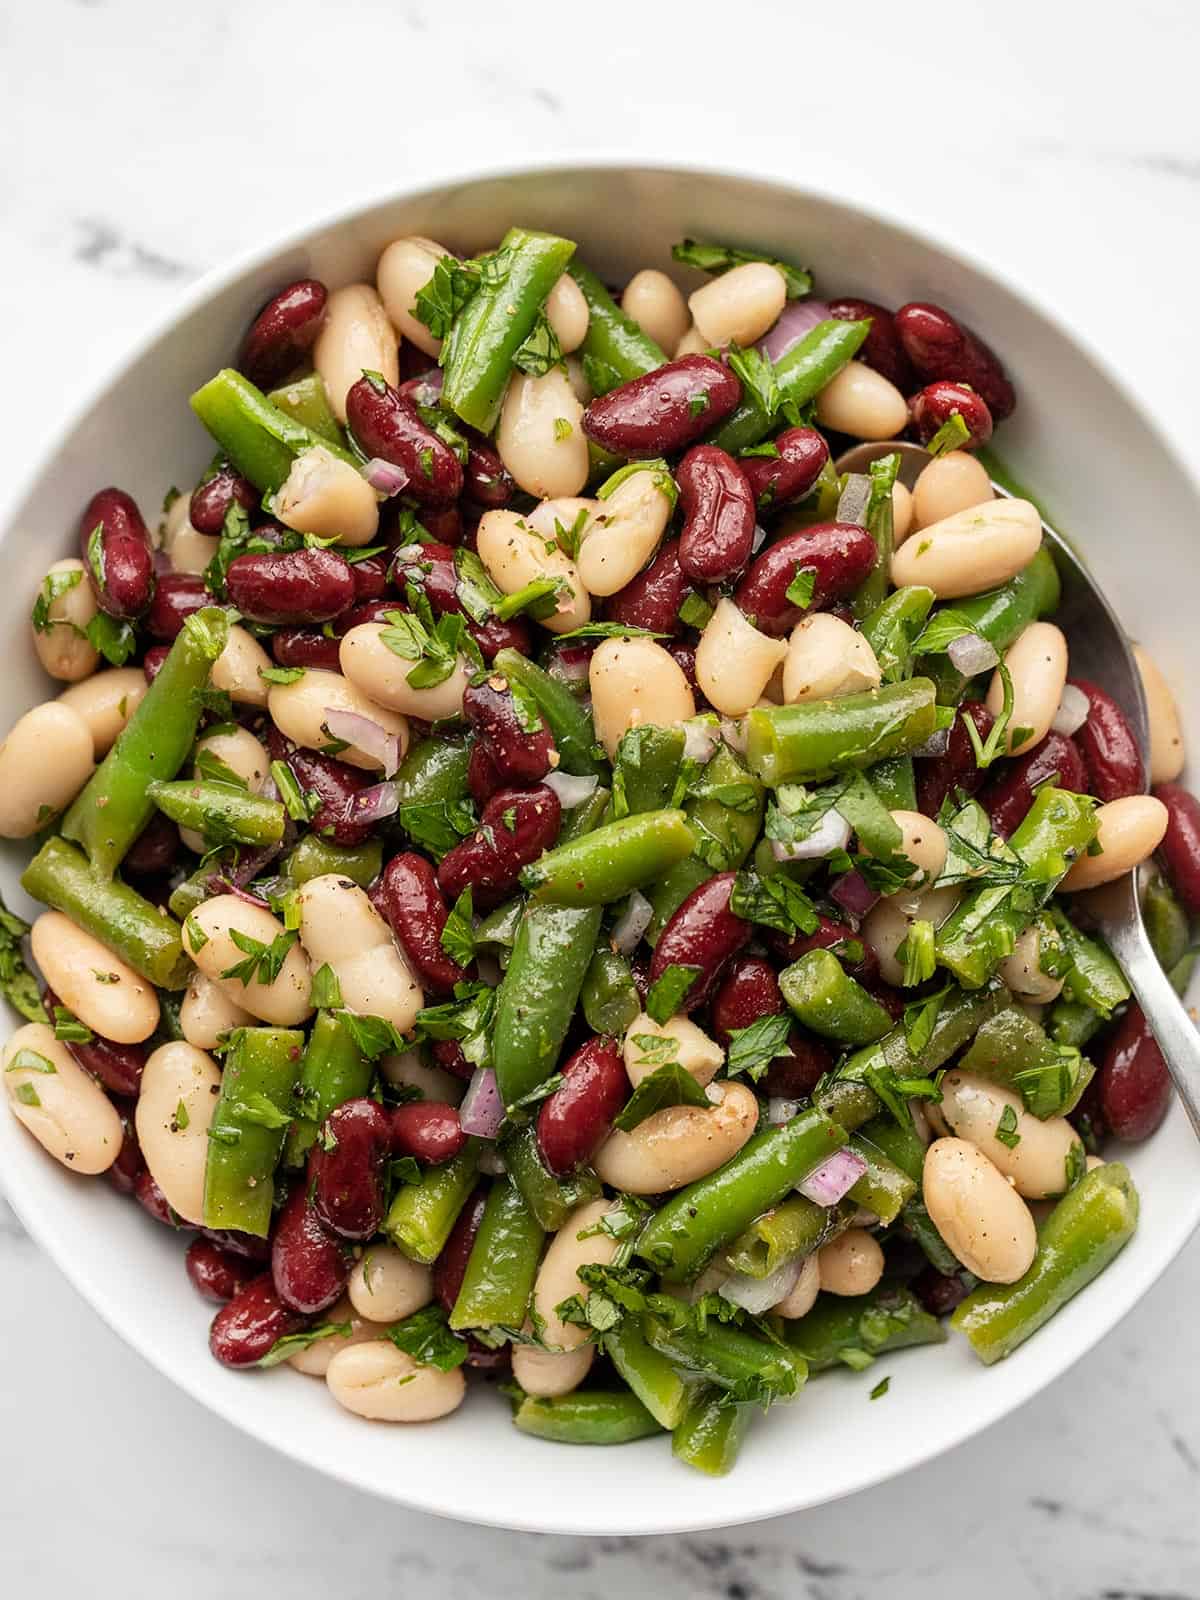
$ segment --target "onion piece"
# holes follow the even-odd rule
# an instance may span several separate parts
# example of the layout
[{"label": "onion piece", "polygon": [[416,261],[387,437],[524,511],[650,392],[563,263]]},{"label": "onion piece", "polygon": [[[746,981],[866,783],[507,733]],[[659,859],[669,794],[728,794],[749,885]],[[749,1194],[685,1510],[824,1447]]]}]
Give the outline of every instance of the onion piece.
[{"label": "onion piece", "polygon": [[384,782],[356,792],[352,799],[350,813],[354,821],[368,823],[378,822],[396,813],[399,808],[399,795],[397,785],[392,782]]},{"label": "onion piece", "polygon": [[991,643],[978,634],[968,633],[960,636],[948,645],[947,654],[954,667],[964,676],[970,678],[996,667],[1000,659],[999,654]]},{"label": "onion piece", "polygon": [[772,1125],[783,1125],[792,1120],[798,1113],[801,1104],[800,1100],[782,1097],[770,1097],[768,1101],[768,1109],[767,1122]]},{"label": "onion piece", "polygon": [[829,319],[831,314],[828,305],[822,302],[810,300],[788,302],[770,330],[757,344],[758,351],[776,362],[821,322]]},{"label": "onion piece", "polygon": [[588,680],[590,668],[590,662],[593,651],[591,645],[586,642],[563,645],[557,650],[556,667],[557,675],[571,682],[583,682]]},{"label": "onion piece", "polygon": [[485,1144],[479,1151],[477,1162],[478,1171],[489,1176],[503,1176],[507,1171],[507,1166],[497,1147],[493,1144]]},{"label": "onion piece", "polygon": [[871,499],[872,487],[871,479],[866,474],[849,474],[845,488],[841,491],[834,518],[838,522],[865,526],[868,507]]},{"label": "onion piece", "polygon": [[712,719],[707,717],[698,717],[684,722],[682,726],[685,738],[683,753],[684,758],[706,764],[714,754],[720,741],[720,729]]},{"label": "onion piece", "polygon": [[921,759],[941,757],[947,753],[951,732],[951,727],[945,727],[934,731],[922,744],[914,749],[911,753],[914,759]]},{"label": "onion piece", "polygon": [[1075,685],[1067,683],[1063,689],[1058,708],[1051,723],[1052,730],[1061,735],[1070,736],[1079,730],[1087,720],[1091,709],[1090,701],[1086,693]]},{"label": "onion piece", "polygon": [[798,1192],[818,1205],[829,1206],[837,1204],[867,1170],[867,1163],[855,1150],[843,1148],[837,1151],[796,1186]]},{"label": "onion piece", "polygon": [[424,547],[418,543],[410,543],[396,548],[392,553],[391,561],[394,568],[418,563],[422,560],[424,553]]},{"label": "onion piece", "polygon": [[541,781],[555,792],[563,809],[568,810],[576,808],[590,797],[598,786],[598,777],[594,775],[580,776],[556,770],[545,775]]},{"label": "onion piece", "polygon": [[767,530],[761,523],[756,522],[751,549],[753,554],[757,554],[765,543],[767,536]]},{"label": "onion piece", "polygon": [[386,777],[390,778],[399,768],[401,757],[401,740],[399,735],[389,734],[382,726],[366,716],[334,707],[325,707],[324,724],[333,738],[355,746],[367,756],[379,762]]},{"label": "onion piece", "polygon": [[825,857],[837,850],[845,850],[852,835],[850,825],[836,810],[831,808],[805,840],[789,844],[776,840],[771,841],[772,853],[777,861],[811,860]]},{"label": "onion piece", "polygon": [[256,895],[221,874],[209,878],[209,887],[222,893],[228,893],[249,904],[266,909],[270,909],[269,903],[266,899]]},{"label": "onion piece", "polygon": [[748,745],[748,732],[744,718],[733,719],[727,718],[722,718],[719,725],[721,735],[725,743],[736,753],[742,755],[746,753]]},{"label": "onion piece", "polygon": [[746,1274],[733,1273],[716,1290],[721,1297],[753,1315],[761,1315],[776,1305],[791,1292],[799,1278],[803,1265],[803,1256],[787,1262],[763,1278],[753,1278]]},{"label": "onion piece", "polygon": [[643,937],[653,917],[653,907],[647,898],[635,889],[630,894],[626,908],[612,930],[610,940],[613,950],[623,955],[631,954]]},{"label": "onion piece", "polygon": [[861,872],[856,869],[842,875],[832,886],[829,891],[830,898],[852,915],[859,918],[866,916],[880,898],[879,893],[873,889]]},{"label": "onion piece", "polygon": [[373,489],[389,498],[401,493],[409,481],[409,475],[404,469],[383,458],[376,457],[366,461],[360,469],[363,476]]},{"label": "onion piece", "polygon": [[486,1139],[494,1139],[504,1119],[505,1110],[494,1070],[490,1068],[480,1067],[475,1070],[459,1109],[460,1121],[464,1133]]}]

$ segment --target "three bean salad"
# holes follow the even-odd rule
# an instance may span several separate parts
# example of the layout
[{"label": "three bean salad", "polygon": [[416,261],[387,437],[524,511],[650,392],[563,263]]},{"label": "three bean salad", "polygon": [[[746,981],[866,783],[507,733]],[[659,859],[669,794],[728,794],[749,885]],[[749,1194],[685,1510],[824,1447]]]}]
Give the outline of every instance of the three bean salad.
[{"label": "three bean salad", "polygon": [[[257,314],[236,357],[189,400],[217,451],[191,492],[169,491],[157,534],[122,488],[101,488],[81,514],[79,557],[52,564],[32,606],[33,647],[62,692],[22,716],[0,747],[0,834],[37,847],[21,884],[45,909],[31,927],[0,905],[0,988],[25,1019],[2,1053],[7,1104],[29,1133],[76,1175],[103,1175],[182,1240],[190,1282],[212,1303],[211,1354],[230,1368],[292,1366],[361,1418],[413,1424],[454,1412],[472,1376],[500,1390],[520,1431],[552,1442],[613,1444],[667,1431],[678,1459],[710,1475],[729,1471],[756,1412],[797,1398],[808,1377],[962,1334],[983,1363],[1006,1358],[1100,1272],[1134,1233],[1138,1194],[1107,1141],[1145,1139],[1164,1117],[1171,1089],[1159,1047],[1077,893],[1139,869],[1156,953],[1182,993],[1191,969],[1189,915],[1200,911],[1200,803],[1177,783],[1185,758],[1171,690],[1143,653],[1150,750],[1099,685],[1071,677],[1056,570],[1035,504],[1007,490],[984,447],[1017,401],[998,356],[944,307],[814,299],[808,271],[749,251],[687,240],[672,252],[691,294],[658,268],[638,271],[616,297],[566,239],[514,226],[491,252],[463,260],[425,237],[391,242],[371,284],[290,283]],[[867,440],[867,471],[839,471],[839,456]],[[861,1380],[876,1399],[894,1374]]]}]

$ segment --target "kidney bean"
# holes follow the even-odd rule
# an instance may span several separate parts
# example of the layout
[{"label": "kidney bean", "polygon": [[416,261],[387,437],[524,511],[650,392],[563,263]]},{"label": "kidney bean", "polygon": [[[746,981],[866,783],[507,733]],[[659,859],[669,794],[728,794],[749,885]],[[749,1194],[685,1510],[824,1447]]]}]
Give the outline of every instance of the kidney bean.
[{"label": "kidney bean", "polygon": [[467,779],[468,788],[478,807],[482,809],[496,792],[503,786],[503,780],[487,745],[477,740],[472,746],[468,762]]},{"label": "kidney bean", "polygon": [[187,617],[213,601],[201,576],[181,573],[167,573],[158,578],[145,622],[147,632],[156,640],[171,641],[179,634]]},{"label": "kidney bean", "polygon": [[596,1037],[581,1045],[562,1068],[563,1084],[543,1101],[537,1118],[536,1138],[542,1158],[550,1172],[562,1177],[590,1158],[611,1129],[612,1121],[629,1099],[630,1085],[621,1053],[612,1039]]},{"label": "kidney bean", "polygon": [[697,701],[697,712],[707,709],[708,703],[699,686],[696,667],[696,651],[693,646],[679,640],[669,640],[664,647],[680,667]]},{"label": "kidney bean", "polygon": [[224,1251],[207,1239],[199,1237],[189,1245],[185,1258],[185,1268],[193,1287],[206,1299],[219,1303],[229,1302],[242,1286],[262,1271],[259,1265]]},{"label": "kidney bean", "polygon": [[[397,393],[406,398],[416,405],[435,406],[440,403],[443,387],[444,374],[440,366],[419,371],[406,379],[397,386]],[[426,360],[423,352],[417,352]]]},{"label": "kidney bean", "polygon": [[253,321],[246,335],[238,357],[238,368],[261,388],[268,389],[276,386],[298,367],[315,342],[324,316],[328,296],[326,288],[319,280],[309,278],[296,281],[269,300]]},{"label": "kidney bean", "polygon": [[653,985],[670,965],[697,967],[700,971],[680,1003],[680,1011],[689,1012],[702,1004],[713,990],[726,964],[748,941],[753,931],[753,924],[729,911],[729,903],[737,874],[731,871],[718,874],[702,884],[688,896],[668,921],[659,937],[650,965],[650,980]]},{"label": "kidney bean", "polygon": [[800,569],[815,573],[813,596],[808,610],[819,610],[854,591],[872,571],[878,558],[877,547],[865,528],[854,524],[828,523],[800,529],[785,535],[758,555],[734,593],[735,602],[760,631],[776,638],[787,634],[806,612],[787,599],[786,591]]},{"label": "kidney bean", "polygon": [[656,633],[680,634],[684,626],[678,615],[679,609],[691,589],[691,584],[680,563],[680,540],[674,539],[663,544],[652,562],[606,602],[604,610],[606,620],[628,627],[646,628]]},{"label": "kidney bean", "polygon": [[133,1192],[135,1200],[157,1222],[174,1229],[192,1231],[190,1225],[186,1223],[174,1212],[159,1185],[147,1169],[143,1167],[134,1182]]},{"label": "kidney bean", "polygon": [[944,800],[960,789],[966,799],[972,797],[982,785],[988,773],[977,766],[974,750],[964,724],[964,718],[969,717],[983,741],[987,739],[994,719],[984,703],[979,701],[965,701],[959,707],[960,714],[952,724],[946,749],[942,756],[917,759],[914,763],[918,810],[929,817],[937,817]]},{"label": "kidney bean", "polygon": [[828,303],[833,319],[850,321],[871,320],[871,328],[856,358],[888,379],[905,395],[915,387],[915,374],[898,334],[892,312],[872,302],[856,298],[841,298]]},{"label": "kidney bean", "polygon": [[675,471],[685,520],[679,542],[679,561],[684,572],[697,583],[714,583],[728,580],[740,571],[750,555],[755,531],[755,498],[746,475],[737,461],[716,446],[701,444],[689,450]]},{"label": "kidney bean", "polygon": [[593,400],[584,412],[582,424],[586,435],[604,448],[626,457],[652,457],[674,454],[713,430],[740,403],[742,390],[736,375],[723,363],[709,356],[694,354],[676,359]]},{"label": "kidney bean", "polygon": [[459,1294],[472,1248],[482,1220],[489,1189],[488,1184],[481,1184],[474,1190],[459,1214],[443,1248],[433,1264],[432,1279],[435,1299],[447,1314],[451,1312]]},{"label": "kidney bean", "polygon": [[1035,787],[1056,774],[1061,788],[1075,792],[1087,792],[1088,779],[1081,754],[1072,740],[1052,731],[1030,752],[1006,763],[1000,776],[993,780],[980,799],[997,833],[1006,839],[1022,820],[1033,801]]},{"label": "kidney bean", "polygon": [[534,732],[527,732],[519,718],[513,694],[503,679],[494,677],[476,685],[469,685],[463,696],[463,714],[489,752],[495,767],[503,781],[516,784],[537,783],[555,764],[556,747],[553,736],[543,720]]},{"label": "kidney bean", "polygon": [[820,432],[812,427],[793,427],[778,435],[773,442],[778,453],[775,457],[743,457],[738,462],[749,482],[759,511],[777,510],[807,495],[816,482],[829,458],[828,444]]},{"label": "kidney bean", "polygon": [[737,957],[730,965],[713,997],[710,1013],[713,1032],[723,1047],[728,1048],[732,1030],[746,1027],[766,1016],[781,1013],[786,1010],[775,972],[770,963],[759,957]]},{"label": "kidney bean", "polygon": [[443,506],[457,500],[463,489],[464,471],[452,449],[423,422],[413,402],[381,380],[363,377],[350,387],[346,402],[348,426],[359,446],[370,457],[379,457],[400,467],[409,475],[405,493],[422,506]]},{"label": "kidney bean", "polygon": [[915,302],[902,307],[894,314],[894,327],[905,352],[920,378],[927,382],[938,378],[969,384],[985,401],[995,421],[1003,421],[1015,407],[1015,393],[997,357],[985,343],[942,308],[934,304]]},{"label": "kidney bean", "polygon": [[1167,830],[1158,851],[1163,868],[1184,905],[1192,915],[1200,914],[1200,800],[1182,785],[1172,782],[1155,785],[1151,793],[1166,806],[1168,814]]},{"label": "kidney bean", "polygon": [[1136,739],[1122,710],[1104,690],[1089,680],[1074,677],[1068,681],[1085,694],[1089,702],[1088,718],[1074,736],[1086,769],[1089,790],[1104,803],[1143,792],[1145,779],[1142,757]]},{"label": "kidney bean", "polygon": [[767,939],[770,947],[781,960],[792,963],[813,949],[829,949],[848,942],[855,942],[861,946],[863,953],[861,961],[852,962],[839,955],[846,972],[858,981],[874,981],[878,976],[879,968],[875,952],[849,925],[818,912],[818,928],[813,932],[790,939],[775,930],[767,930]]},{"label": "kidney bean", "polygon": [[948,1315],[966,1296],[969,1291],[960,1274],[943,1274],[931,1265],[926,1265],[912,1281],[910,1287],[925,1310],[935,1316],[942,1317]]},{"label": "kidney bean", "polygon": [[[93,1076],[113,1095],[137,1097],[147,1053],[143,1044],[121,1044],[94,1033],[89,1043],[63,1041],[68,1052],[78,1064]],[[56,993],[47,987],[42,996],[42,1002],[51,1025],[55,1022],[55,1008],[62,1004]]]},{"label": "kidney bean", "polygon": [[454,547],[467,544],[471,549],[475,548],[474,530],[477,525],[477,518],[470,523],[470,537],[468,538],[461,509],[457,504],[439,507],[423,506],[420,515],[421,524],[432,540]]},{"label": "kidney bean", "polygon": [[141,877],[169,871],[174,863],[179,847],[178,828],[162,813],[156,811],[124,857],[121,866],[122,876]]},{"label": "kidney bean", "polygon": [[531,655],[532,642],[528,624],[523,617],[518,616],[506,621],[492,617],[481,625],[469,620],[468,630],[487,662],[491,663],[501,649],[513,649],[524,655]]},{"label": "kidney bean", "polygon": [[969,437],[959,448],[970,450],[982,446],[990,439],[993,429],[992,416],[983,398],[967,385],[939,379],[927,385],[909,398],[909,417],[917,437],[922,444],[927,444],[950,417],[957,412],[969,431]]},{"label": "kidney bean", "polygon": [[[561,822],[561,807],[556,793],[543,784],[527,790],[504,788],[493,795],[482,810],[480,829],[446,854],[438,869],[438,881],[444,893],[453,900],[470,885],[476,907],[494,907],[517,885],[520,870],[553,844]],[[512,828],[504,821],[505,812],[512,812]]]},{"label": "kidney bean", "polygon": [[142,663],[144,673],[148,683],[152,683],[159,670],[170,652],[170,645],[156,645],[147,650]]},{"label": "kidney bean", "polygon": [[240,1287],[231,1300],[217,1312],[210,1327],[209,1346],[211,1354],[224,1365],[232,1367],[252,1366],[266,1355],[279,1339],[299,1331],[305,1326],[306,1318],[285,1303],[277,1293],[270,1273],[261,1273]]},{"label": "kidney bean", "polygon": [[118,1106],[123,1132],[122,1144],[115,1161],[107,1170],[105,1175],[113,1188],[123,1195],[135,1195],[138,1183],[146,1169],[134,1127],[133,1102],[126,1102],[124,1106]]},{"label": "kidney bean", "polygon": [[318,623],[332,619],[348,609],[354,601],[354,582],[350,565],[332,550],[313,548],[275,553],[253,553],[237,556],[230,564],[225,578],[230,602],[248,619],[262,623]]},{"label": "kidney bean", "polygon": [[899,1021],[903,1015],[905,1006],[905,999],[901,992],[884,981],[881,977],[873,976],[861,980],[867,990],[889,1014],[893,1021]]},{"label": "kidney bean", "polygon": [[1172,1086],[1165,1060],[1142,1011],[1136,1002],[1131,1002],[1108,1040],[1098,1075],[1100,1108],[1104,1121],[1115,1136],[1123,1140],[1140,1141],[1152,1134],[1162,1121],[1170,1104]]},{"label": "kidney bean", "polygon": [[293,628],[280,628],[270,636],[271,655],[279,666],[311,668],[340,672],[339,639],[329,637],[317,629]]},{"label": "kidney bean", "polygon": [[333,621],[332,630],[339,640],[354,627],[367,623],[387,623],[391,614],[398,612],[405,612],[410,608],[405,604],[393,597],[375,599],[355,604]]},{"label": "kidney bean", "polygon": [[833,1065],[833,1057],[826,1044],[794,1027],[789,1034],[787,1053],[775,1059],[768,1068],[763,1081],[768,1095],[785,1098],[802,1099],[810,1096],[818,1081]]},{"label": "kidney bean", "polygon": [[288,1198],[274,1226],[271,1244],[271,1279],[280,1301],[294,1311],[310,1314],[318,1312],[334,1302],[345,1287],[354,1260],[349,1246],[326,1227],[309,1195],[314,1183],[314,1164],[311,1157],[307,1182],[297,1184]]},{"label": "kidney bean", "polygon": [[386,555],[376,555],[351,563],[351,572],[354,583],[354,603],[376,600],[386,597],[389,593],[388,562]]},{"label": "kidney bean", "polygon": [[322,803],[310,822],[313,831],[341,845],[361,844],[370,836],[375,824],[363,821],[357,816],[354,803],[356,794],[373,781],[371,775],[328,756],[295,746],[272,725],[267,728],[266,741],[272,760],[285,760],[303,790],[316,792]]},{"label": "kidney bean", "polygon": [[130,496],[120,489],[110,487],[99,491],[89,502],[80,520],[80,542],[82,557],[101,609],[121,620],[140,617],[150,604],[155,582],[153,555],[148,531],[137,505]]},{"label": "kidney bean", "polygon": [[503,508],[510,503],[516,491],[516,484],[494,447],[485,438],[468,429],[468,457],[464,471],[464,495],[474,503],[487,509]]},{"label": "kidney bean", "polygon": [[390,1126],[387,1112],[374,1100],[363,1097],[344,1102],[327,1117],[309,1159],[308,1175],[314,1209],[324,1227],[346,1239],[359,1240],[370,1238],[378,1230],[384,1211],[384,1161],[390,1147]]},{"label": "kidney bean", "polygon": [[270,1240],[238,1230],[228,1229],[215,1229],[202,1227],[199,1231],[205,1239],[227,1253],[264,1265],[270,1261],[272,1248]]},{"label": "kidney bean", "polygon": [[423,1163],[437,1165],[453,1159],[462,1150],[466,1138],[457,1108],[444,1102],[419,1101],[406,1103],[393,1108],[391,1112],[391,1152],[394,1157],[409,1156]]},{"label": "kidney bean", "polygon": [[474,1075],[475,1068],[466,1059],[459,1041],[455,1040],[433,1041],[430,1047],[430,1052],[436,1064],[464,1082],[469,1082]]},{"label": "kidney bean", "polygon": [[222,533],[226,517],[231,506],[235,503],[248,513],[253,513],[260,507],[261,493],[228,462],[223,461],[212,474],[200,482],[193,491],[189,504],[189,520],[197,532],[212,537],[217,537]]},{"label": "kidney bean", "polygon": [[444,995],[467,976],[466,970],[450,957],[442,947],[441,938],[449,913],[438,886],[436,871],[426,858],[414,852],[404,852],[392,858],[378,881],[377,908],[387,921],[423,988]]}]

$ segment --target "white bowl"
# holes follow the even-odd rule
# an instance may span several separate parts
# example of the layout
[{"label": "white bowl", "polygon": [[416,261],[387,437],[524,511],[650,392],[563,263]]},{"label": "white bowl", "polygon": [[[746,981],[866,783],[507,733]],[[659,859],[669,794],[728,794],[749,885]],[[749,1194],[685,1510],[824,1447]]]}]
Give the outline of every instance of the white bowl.
[{"label": "white bowl", "polygon": [[[818,291],[862,295],[890,305],[930,298],[960,314],[1000,351],[1016,383],[1021,403],[998,440],[1001,455],[1087,553],[1129,628],[1157,652],[1173,677],[1192,747],[1200,746],[1200,694],[1183,670],[1192,640],[1187,585],[1200,500],[1195,482],[1120,384],[1068,332],[962,254],[837,198],[730,174],[690,170],[576,165],[459,180],[350,211],[207,279],[129,357],[64,430],[2,534],[6,577],[0,612],[16,640],[0,690],[0,728],[53,691],[27,648],[29,604],[49,560],[74,549],[77,517],[92,491],[111,482],[128,489],[152,515],[170,484],[190,485],[212,451],[186,396],[231,357],[249,318],[271,292],[305,274],[336,284],[371,275],[380,250],[393,237],[418,232],[467,252],[494,242],[513,221],[576,238],[581,255],[617,282],[641,266],[671,267],[669,246],[684,235],[767,247],[816,268]],[[11,1116],[0,1115],[0,1173],[16,1213],[86,1299],[136,1349],[201,1403],[302,1463],[408,1506],[491,1525],[558,1533],[659,1533],[734,1524],[812,1506],[889,1478],[978,1432],[1035,1394],[1112,1328],[1163,1271],[1200,1220],[1196,1146],[1177,1104],[1155,1138],[1128,1154],[1143,1199],[1140,1232],[1102,1277],[1006,1362],[985,1370],[961,1340],[898,1355],[869,1372],[822,1375],[790,1406],[758,1420],[733,1475],[713,1482],[673,1462],[665,1437],[607,1452],[556,1447],[517,1434],[502,1398],[482,1388],[448,1421],[409,1430],[367,1424],[339,1409],[321,1383],[286,1368],[267,1374],[233,1374],[210,1359],[205,1341],[212,1308],[198,1298],[183,1273],[182,1244],[103,1183],[75,1178],[46,1157]],[[16,881],[27,852],[8,848],[0,862],[0,884],[11,906],[31,910]],[[868,1405],[868,1391],[883,1371],[893,1374],[887,1400]]]}]

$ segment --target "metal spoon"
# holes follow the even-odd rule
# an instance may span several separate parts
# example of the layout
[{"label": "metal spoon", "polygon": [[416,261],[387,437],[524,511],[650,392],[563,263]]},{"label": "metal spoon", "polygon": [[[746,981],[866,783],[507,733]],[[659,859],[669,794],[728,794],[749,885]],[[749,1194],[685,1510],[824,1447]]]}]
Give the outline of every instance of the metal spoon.
[{"label": "metal spoon", "polygon": [[[1139,894],[1139,874],[1135,871],[1079,897],[1098,924],[1153,1029],[1173,1081],[1195,1132],[1200,1138],[1200,1034],[1157,960],[1142,918]],[[1111,695],[1126,716],[1142,752],[1148,750],[1148,717],[1140,676],[1126,635],[1107,599],[1066,539],[1043,520],[1044,539],[1051,546],[1062,583],[1062,602],[1054,620],[1067,636],[1073,673],[1091,680]],[[845,452],[835,463],[838,473],[864,472],[872,461],[895,450],[902,454],[900,477],[909,487],[930,456],[918,445],[896,442],[862,444]],[[1009,491],[993,481],[995,494],[1008,497]]]}]

